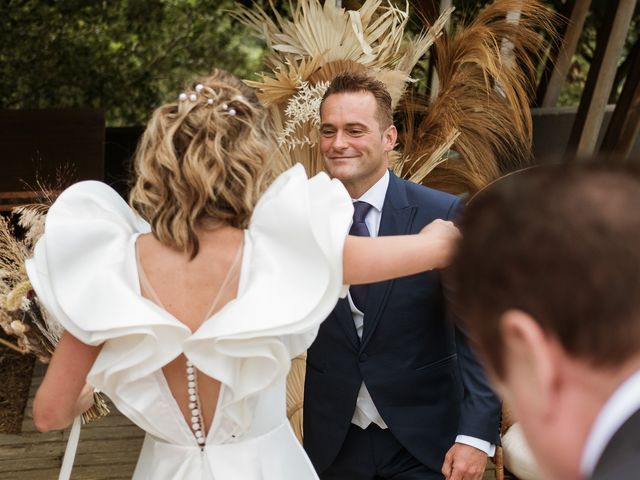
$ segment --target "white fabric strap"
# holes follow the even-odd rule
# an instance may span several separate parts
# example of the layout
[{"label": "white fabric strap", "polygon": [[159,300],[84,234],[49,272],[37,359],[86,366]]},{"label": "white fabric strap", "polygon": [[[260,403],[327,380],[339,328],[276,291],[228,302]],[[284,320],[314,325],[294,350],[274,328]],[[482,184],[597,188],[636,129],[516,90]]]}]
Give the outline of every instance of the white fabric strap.
[{"label": "white fabric strap", "polygon": [[67,444],[58,480],[69,480],[73,466],[79,439],[82,422],[81,419],[81,414],[74,419]]}]

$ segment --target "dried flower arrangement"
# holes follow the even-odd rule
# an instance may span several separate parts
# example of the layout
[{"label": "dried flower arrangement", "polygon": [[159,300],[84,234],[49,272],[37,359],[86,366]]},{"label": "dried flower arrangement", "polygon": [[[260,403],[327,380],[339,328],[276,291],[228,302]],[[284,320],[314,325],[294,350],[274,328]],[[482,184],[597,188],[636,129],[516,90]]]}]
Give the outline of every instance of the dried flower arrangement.
[{"label": "dried flower arrangement", "polygon": [[[359,10],[348,10],[336,6],[334,1],[300,0],[290,5],[292,20],[283,16],[271,5],[271,17],[267,9],[256,6],[239,8],[231,14],[265,40],[268,51],[264,63],[270,71],[262,73],[259,81],[245,81],[248,85],[255,88],[261,101],[270,108],[282,154],[282,163],[275,168],[281,172],[296,163],[303,164],[310,176],[323,169],[323,161],[318,146],[319,104],[330,82],[337,74],[347,71],[368,72],[386,85],[392,98],[393,108],[397,106],[408,84],[414,82],[410,75],[411,70],[441,35],[453,8],[447,9],[433,25],[426,27],[419,35],[408,37],[409,2],[405,2],[404,9],[391,2],[380,0],[365,0]],[[394,154],[392,161],[400,162],[399,154]]]},{"label": "dried flower arrangement", "polygon": [[[43,233],[46,214],[53,199],[46,197],[46,203],[23,206],[13,209],[10,217],[0,216],[0,326],[9,337],[15,338],[15,343],[0,338],[0,343],[7,347],[22,353],[35,355],[37,359],[43,363],[48,363],[63,331],[63,327],[49,315],[39,301],[28,278],[24,265],[25,259],[29,258],[38,239]],[[105,397],[100,392],[94,392],[94,405],[81,416],[84,423],[106,416],[109,412]],[[17,230],[24,230],[18,235]]]},{"label": "dried flower arrangement", "polygon": [[[346,10],[332,1],[300,0],[290,3],[291,20],[281,14],[273,7],[240,7],[231,14],[265,40],[267,48],[265,63],[268,71],[261,73],[259,81],[245,81],[257,90],[259,98],[270,109],[283,155],[280,172],[299,161],[311,176],[324,168],[318,145],[319,103],[329,83],[336,75],[345,71],[366,72],[384,83],[391,94],[393,108],[405,118],[399,140],[402,150],[392,152],[390,163],[395,173],[404,178],[455,194],[473,193],[502,174],[529,165],[531,151],[531,119],[529,97],[535,83],[536,68],[549,43],[539,33],[544,30],[553,41],[556,18],[542,0],[495,0],[470,22],[463,22],[448,33],[444,28],[454,9],[449,8],[431,25],[426,25],[420,34],[411,37],[408,31],[409,3],[374,0],[365,0],[359,10]],[[439,81],[438,94],[433,98],[405,93],[407,86],[415,82],[411,75],[413,68],[432,46],[436,54],[430,57]]]}]

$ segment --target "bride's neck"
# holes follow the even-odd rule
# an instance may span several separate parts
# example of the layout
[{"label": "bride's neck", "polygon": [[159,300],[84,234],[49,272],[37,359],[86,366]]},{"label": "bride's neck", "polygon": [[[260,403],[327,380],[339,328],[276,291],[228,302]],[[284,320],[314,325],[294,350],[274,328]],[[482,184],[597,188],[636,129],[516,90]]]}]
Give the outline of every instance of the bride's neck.
[{"label": "bride's neck", "polygon": [[203,217],[198,219],[195,225],[196,230],[199,234],[200,231],[208,232],[220,230],[226,228],[230,228],[230,225],[222,220],[211,217]]},{"label": "bride's neck", "polygon": [[243,231],[243,230],[232,226],[226,222],[213,218],[206,217],[199,220],[198,221],[195,226],[195,232],[198,238],[221,237],[234,236]]}]

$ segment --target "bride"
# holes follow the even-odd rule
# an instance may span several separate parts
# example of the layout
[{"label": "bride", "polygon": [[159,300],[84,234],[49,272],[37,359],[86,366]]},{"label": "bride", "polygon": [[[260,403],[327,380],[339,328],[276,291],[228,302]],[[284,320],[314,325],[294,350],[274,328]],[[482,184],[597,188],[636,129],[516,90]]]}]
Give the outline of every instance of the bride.
[{"label": "bride", "polygon": [[309,179],[299,164],[272,181],[270,171],[277,149],[272,139],[267,113],[251,90],[230,73],[217,70],[174,101],[155,110],[135,155],[135,182],[128,207],[110,187],[94,180],[75,184],[61,194],[48,213],[45,231],[26,267],[31,281],[43,306],[65,329],[33,405],[34,420],[39,431],[65,428],[91,404],[93,387],[106,393],[121,412],[147,432],[133,479],[297,480],[318,478],[286,419],[286,377],[291,359],[309,348],[319,326],[349,284],[372,282],[448,265],[459,233],[450,222],[436,221],[414,236],[366,238],[347,236],[352,219],[353,205],[343,186],[322,173]]}]

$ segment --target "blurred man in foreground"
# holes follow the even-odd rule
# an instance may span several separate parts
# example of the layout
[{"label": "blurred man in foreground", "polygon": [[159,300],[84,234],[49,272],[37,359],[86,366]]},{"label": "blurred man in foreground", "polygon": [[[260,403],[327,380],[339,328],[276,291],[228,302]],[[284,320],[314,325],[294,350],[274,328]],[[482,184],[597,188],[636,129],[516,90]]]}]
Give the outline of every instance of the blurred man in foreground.
[{"label": "blurred man in foreground", "polygon": [[636,172],[592,166],[542,167],[515,174],[495,183],[470,202],[463,227],[463,238],[454,271],[458,287],[458,301],[472,338],[478,339],[480,354],[487,365],[501,394],[513,409],[542,470],[551,478],[559,480],[583,479],[604,480],[640,478],[640,212],[640,175]]}]

